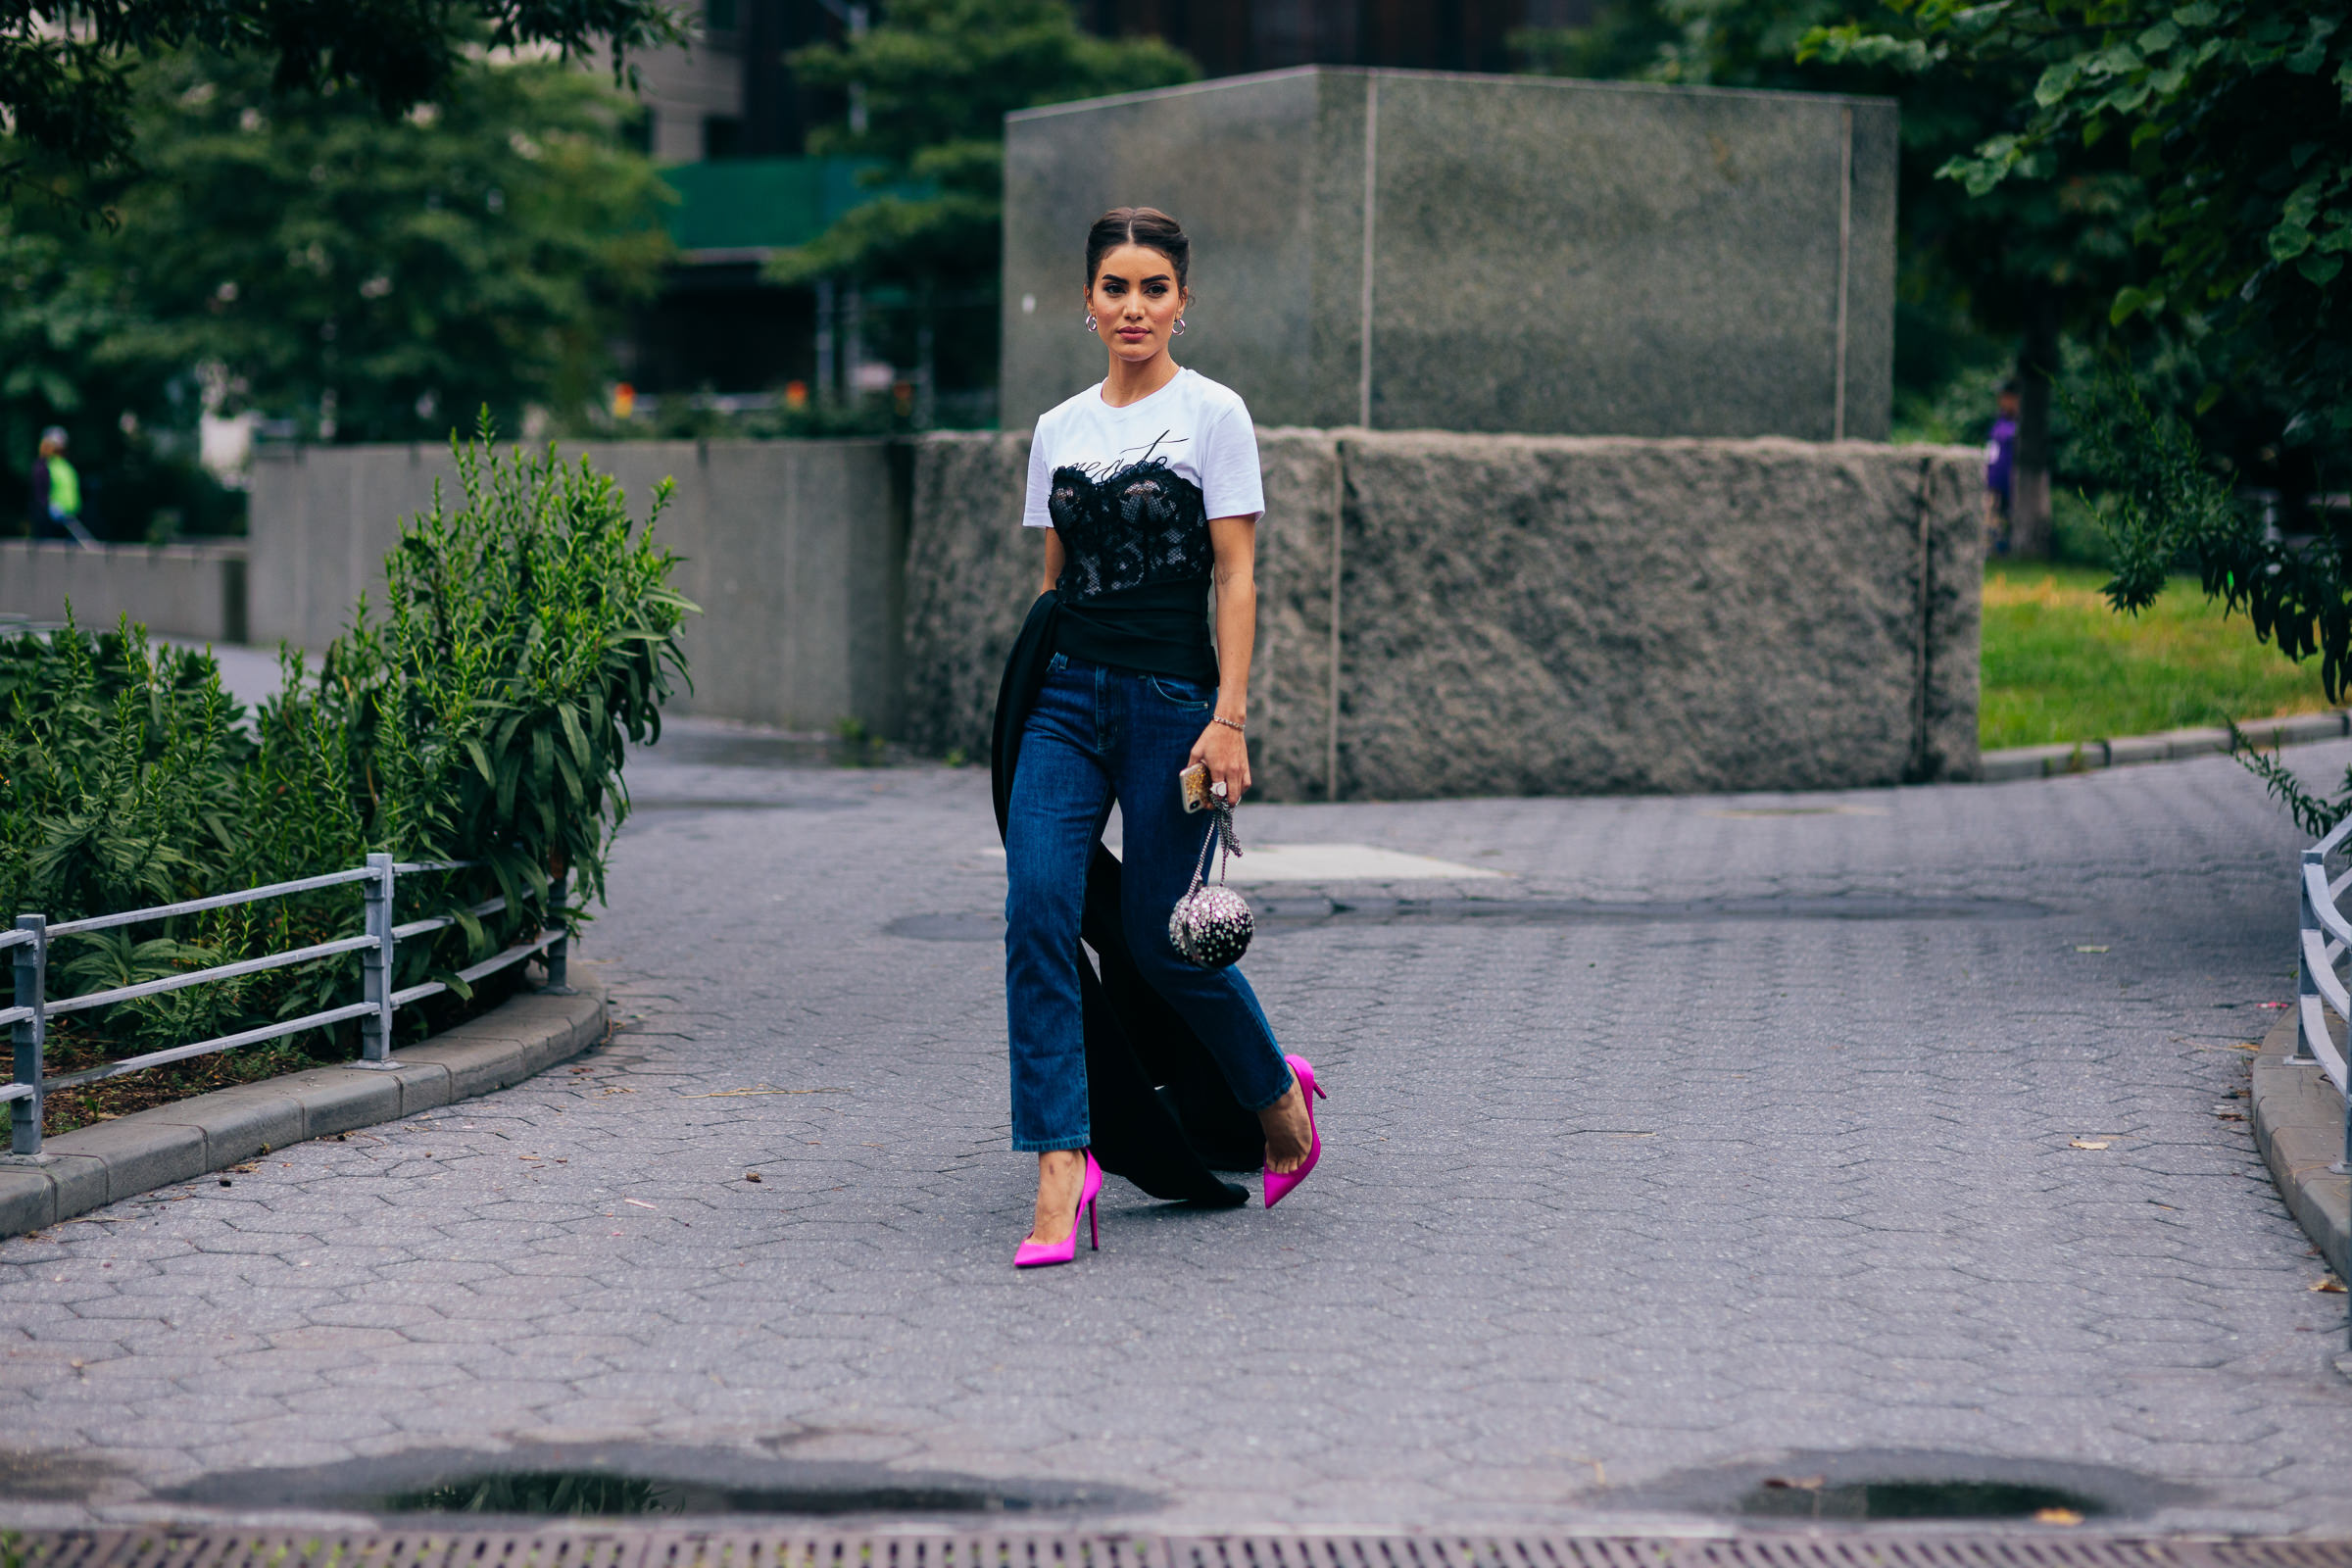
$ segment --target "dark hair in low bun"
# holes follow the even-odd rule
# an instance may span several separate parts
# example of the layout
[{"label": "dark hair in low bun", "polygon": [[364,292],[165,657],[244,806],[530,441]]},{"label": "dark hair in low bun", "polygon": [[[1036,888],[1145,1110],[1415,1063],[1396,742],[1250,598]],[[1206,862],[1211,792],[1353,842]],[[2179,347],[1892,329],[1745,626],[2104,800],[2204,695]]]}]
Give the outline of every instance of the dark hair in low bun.
[{"label": "dark hair in low bun", "polygon": [[1121,207],[1106,212],[1093,223],[1088,234],[1086,258],[1086,288],[1091,292],[1103,256],[1120,245],[1135,244],[1160,252],[1174,268],[1178,289],[1185,289],[1189,263],[1190,241],[1178,221],[1166,213],[1151,207]]}]

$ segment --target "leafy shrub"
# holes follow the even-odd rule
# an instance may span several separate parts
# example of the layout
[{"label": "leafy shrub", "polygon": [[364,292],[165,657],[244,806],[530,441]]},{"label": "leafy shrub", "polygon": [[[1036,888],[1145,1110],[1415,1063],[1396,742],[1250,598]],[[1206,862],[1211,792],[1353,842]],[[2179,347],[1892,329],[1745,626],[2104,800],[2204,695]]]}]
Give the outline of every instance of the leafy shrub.
[{"label": "leafy shrub", "polygon": [[[405,860],[480,860],[472,871],[401,877],[397,918],[450,912],[457,925],[401,945],[396,987],[440,978],[451,997],[398,1016],[412,1035],[478,998],[454,971],[547,924],[577,929],[589,898],[603,898],[609,845],[628,807],[620,776],[627,745],[658,739],[661,706],[685,670],[676,633],[693,607],[667,585],[675,559],[653,538],[667,485],[637,528],[613,479],[548,455],[494,452],[486,419],[476,441],[458,448],[461,497],[410,519],[388,564],[386,613],[371,618],[365,604],[314,670],[289,650],[280,690],[251,714],[224,693],[210,656],[155,645],[134,625],[95,637],[76,627],[0,642],[0,898],[59,921],[351,868],[375,850]],[[364,911],[355,886],[60,940],[52,954],[52,994],[74,994],[356,934]],[[54,1071],[315,1012],[357,998],[356,954],[69,1015],[52,1024]],[[120,1082],[148,1099],[350,1051],[350,1032],[231,1054]],[[61,1120],[96,1113],[111,1084],[50,1102]],[[508,907],[484,919],[467,911],[496,894]]]}]

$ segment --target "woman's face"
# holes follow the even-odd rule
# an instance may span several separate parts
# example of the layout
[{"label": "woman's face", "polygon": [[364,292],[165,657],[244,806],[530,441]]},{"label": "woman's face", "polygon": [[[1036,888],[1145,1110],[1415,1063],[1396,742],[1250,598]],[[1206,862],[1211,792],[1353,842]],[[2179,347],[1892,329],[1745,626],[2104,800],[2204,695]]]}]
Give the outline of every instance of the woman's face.
[{"label": "woman's face", "polygon": [[1086,310],[1096,318],[1098,334],[1108,344],[1112,355],[1139,364],[1165,350],[1174,324],[1184,309],[1185,296],[1177,282],[1174,265],[1165,254],[1145,246],[1127,243],[1104,254],[1086,297]]}]

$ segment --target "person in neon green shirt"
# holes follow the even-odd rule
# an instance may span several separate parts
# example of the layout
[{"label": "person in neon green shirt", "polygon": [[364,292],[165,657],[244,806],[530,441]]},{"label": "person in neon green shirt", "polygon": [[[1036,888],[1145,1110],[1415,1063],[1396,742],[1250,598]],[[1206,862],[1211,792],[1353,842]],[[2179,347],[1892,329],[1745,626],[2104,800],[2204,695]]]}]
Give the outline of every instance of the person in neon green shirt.
[{"label": "person in neon green shirt", "polygon": [[68,435],[62,427],[52,425],[42,433],[38,458],[31,473],[32,532],[35,538],[73,537],[86,548],[96,548],[96,542],[80,519],[81,500],[78,473],[65,455]]}]

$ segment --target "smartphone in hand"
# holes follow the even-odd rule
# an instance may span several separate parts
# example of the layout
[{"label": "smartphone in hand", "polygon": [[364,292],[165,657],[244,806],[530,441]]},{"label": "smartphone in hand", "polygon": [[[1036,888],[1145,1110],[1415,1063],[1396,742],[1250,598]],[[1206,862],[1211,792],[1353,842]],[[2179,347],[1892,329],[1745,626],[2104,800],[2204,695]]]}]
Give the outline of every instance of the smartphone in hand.
[{"label": "smartphone in hand", "polygon": [[1198,812],[1210,807],[1213,801],[1209,791],[1209,772],[1205,762],[1197,762],[1180,771],[1179,779],[1185,810],[1189,813]]}]

